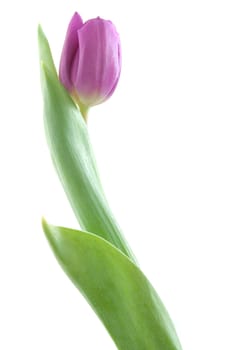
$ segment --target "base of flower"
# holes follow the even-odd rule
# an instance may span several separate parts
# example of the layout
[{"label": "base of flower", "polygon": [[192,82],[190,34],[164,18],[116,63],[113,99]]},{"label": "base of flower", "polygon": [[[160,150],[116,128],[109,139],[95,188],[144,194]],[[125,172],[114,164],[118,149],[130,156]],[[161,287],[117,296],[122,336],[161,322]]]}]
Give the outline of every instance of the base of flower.
[{"label": "base of flower", "polygon": [[88,117],[89,106],[87,106],[83,104],[82,103],[79,98],[75,90],[72,94],[71,92],[71,96],[74,102],[78,107],[79,108],[84,120],[85,120],[86,124],[87,123]]}]

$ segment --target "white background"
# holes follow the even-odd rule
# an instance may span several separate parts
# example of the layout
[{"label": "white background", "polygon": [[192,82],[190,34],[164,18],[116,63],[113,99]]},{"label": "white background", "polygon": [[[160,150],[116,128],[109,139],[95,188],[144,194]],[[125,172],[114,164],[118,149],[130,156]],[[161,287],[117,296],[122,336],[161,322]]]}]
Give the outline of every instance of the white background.
[{"label": "white background", "polygon": [[231,240],[232,180],[232,9],[229,1],[198,0],[128,1],[111,0],[41,1],[20,0],[0,3],[0,106],[1,110],[0,137],[1,180],[0,185],[1,218],[0,237],[0,348],[4,350],[116,349],[101,323],[59,267],[48,246],[41,228],[40,219],[43,214],[51,223],[71,227],[78,227],[50,161],[43,130],[36,31],[38,22],[42,24],[50,42],[57,65],[68,21],[75,10],[79,11],[85,20],[98,16],[114,21],[121,36],[123,57],[122,75],[116,92],[108,102],[90,110],[89,129],[105,189],[114,212],[143,269],[160,295],[169,311],[185,350],[226,350],[232,348],[231,328],[232,310],[232,244]]}]

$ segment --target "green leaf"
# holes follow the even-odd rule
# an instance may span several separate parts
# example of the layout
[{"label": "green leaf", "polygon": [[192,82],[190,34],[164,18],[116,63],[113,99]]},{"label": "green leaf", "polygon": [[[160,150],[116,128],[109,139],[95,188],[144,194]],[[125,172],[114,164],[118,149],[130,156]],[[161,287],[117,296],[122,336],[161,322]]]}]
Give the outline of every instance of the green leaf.
[{"label": "green leaf", "polygon": [[52,226],[43,221],[43,225],[44,231],[56,257],[64,270],[88,301],[105,326],[117,345],[118,349],[125,350],[180,350],[181,346],[176,335],[173,325],[159,297],[147,279],[138,267],[115,247],[105,240],[93,234],[65,228]]},{"label": "green leaf", "polygon": [[38,33],[39,49],[39,53],[41,61],[46,62],[47,68],[49,68],[50,69],[52,74],[56,76],[57,76],[57,74],[54,62],[52,56],[48,41],[43,31],[41,26],[39,24],[38,29]]},{"label": "green leaf", "polygon": [[69,200],[76,216],[80,224],[83,229],[94,233],[102,237],[113,244],[133,260],[135,260],[111,212],[104,194],[99,178],[92,149],[90,143],[87,128],[79,109],[77,107],[67,92],[60,83],[56,73],[48,42],[40,27],[39,30],[39,46],[41,65],[41,82],[44,101],[44,121],[46,134],[51,156],[60,179]]}]

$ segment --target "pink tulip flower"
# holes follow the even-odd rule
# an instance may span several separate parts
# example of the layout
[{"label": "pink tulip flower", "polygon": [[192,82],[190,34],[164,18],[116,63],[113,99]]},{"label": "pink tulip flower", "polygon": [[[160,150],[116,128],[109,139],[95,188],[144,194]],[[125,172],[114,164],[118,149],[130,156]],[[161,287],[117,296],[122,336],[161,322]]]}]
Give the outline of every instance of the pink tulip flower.
[{"label": "pink tulip flower", "polygon": [[76,100],[76,102],[88,107],[102,103],[111,96],[115,89],[119,79],[121,68],[121,49],[119,36],[112,22],[99,18],[91,19],[84,23],[78,13],[74,13],[68,28],[61,56],[59,72],[60,81],[64,86]]}]

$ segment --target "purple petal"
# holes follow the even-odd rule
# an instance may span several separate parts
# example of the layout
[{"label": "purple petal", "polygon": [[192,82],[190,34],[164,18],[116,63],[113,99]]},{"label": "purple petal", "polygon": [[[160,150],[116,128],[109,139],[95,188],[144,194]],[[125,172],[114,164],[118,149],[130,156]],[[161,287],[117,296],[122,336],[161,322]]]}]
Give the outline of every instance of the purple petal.
[{"label": "purple petal", "polygon": [[73,88],[73,83],[72,85],[71,75],[72,63],[79,46],[78,41],[77,31],[82,27],[83,23],[82,19],[79,14],[75,12],[70,22],[68,27],[64,44],[61,56],[59,71],[59,76],[62,83],[70,92]]},{"label": "purple petal", "polygon": [[107,95],[107,99],[108,98],[112,95],[115,90],[119,80],[121,71],[121,47],[119,43],[118,48],[118,59],[120,67],[120,70],[117,78],[113,85],[111,90],[110,91]]},{"label": "purple petal", "polygon": [[120,43],[119,36],[113,24],[109,21],[98,18],[87,21],[78,31],[79,53],[78,68],[74,84],[80,98],[81,102],[87,105],[94,105],[104,101],[116,86],[120,74],[121,66]]}]

